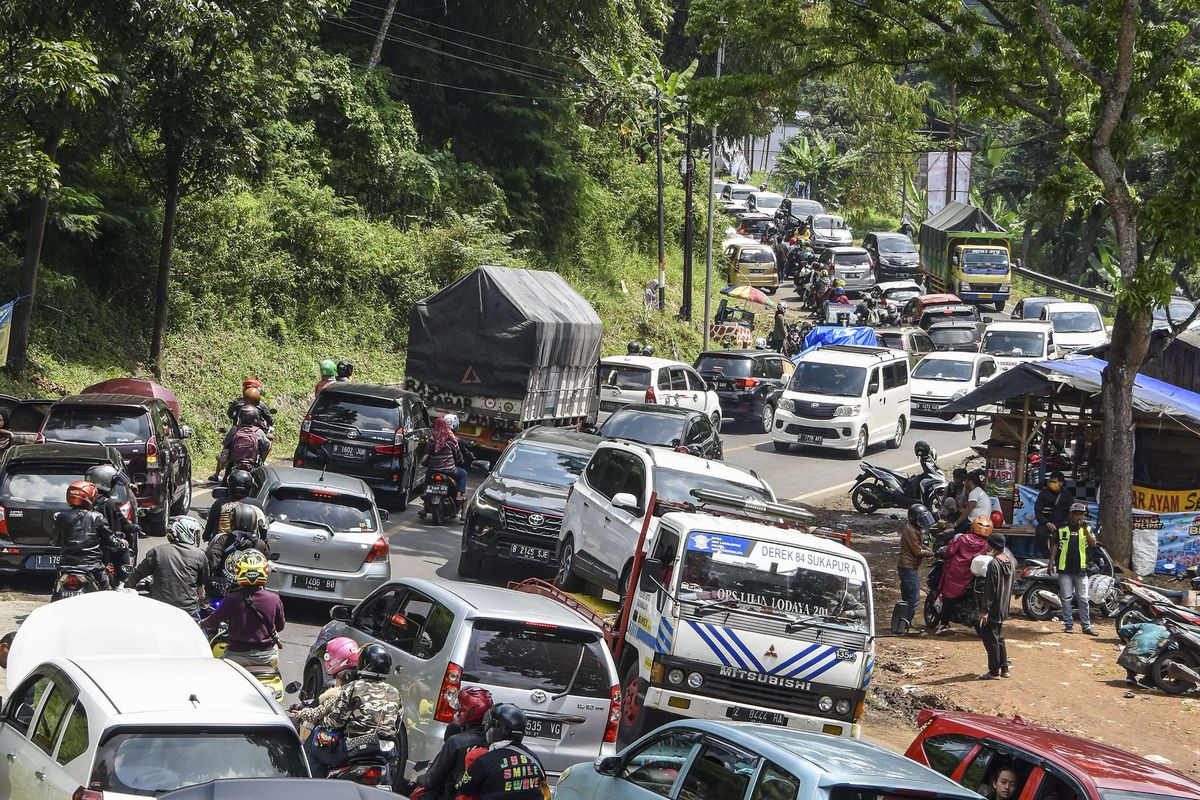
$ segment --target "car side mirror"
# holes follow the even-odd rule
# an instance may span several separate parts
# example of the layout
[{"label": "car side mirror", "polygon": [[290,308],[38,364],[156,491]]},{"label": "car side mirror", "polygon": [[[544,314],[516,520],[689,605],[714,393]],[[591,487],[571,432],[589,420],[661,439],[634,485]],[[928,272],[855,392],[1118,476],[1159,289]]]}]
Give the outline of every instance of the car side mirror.
[{"label": "car side mirror", "polygon": [[994,320],[994,318],[990,316],[984,316],[981,320],[985,323],[992,323]]},{"label": "car side mirror", "polygon": [[624,492],[619,492],[612,497],[612,502],[615,507],[625,509],[635,513],[640,510],[636,498],[632,493]]},{"label": "car side mirror", "polygon": [[390,515],[389,511],[386,509],[379,508],[381,509],[377,509],[381,522],[385,522],[389,521]]},{"label": "car side mirror", "polygon": [[352,615],[352,609],[350,605],[336,605],[331,608],[329,613],[332,620],[342,622],[349,622]]},{"label": "car side mirror", "polygon": [[663,568],[663,562],[658,559],[644,559],[639,577],[639,589],[644,592],[650,593],[659,591],[663,587],[657,577],[662,574]]},{"label": "car side mirror", "polygon": [[871,381],[868,387],[867,393],[870,395],[876,394],[879,391],[880,385],[878,381]]},{"label": "car side mirror", "polygon": [[300,692],[302,685],[299,681],[292,681],[285,685],[284,690],[286,694],[296,694]]},{"label": "car side mirror", "polygon": [[597,759],[594,763],[594,769],[599,774],[612,777],[618,776],[622,767],[622,759],[618,756],[609,756]]},{"label": "car side mirror", "polygon": [[477,471],[485,473],[490,473],[492,466],[491,462],[483,460],[473,460],[471,463],[471,469]]},{"label": "car side mirror", "polygon": [[180,434],[181,438],[185,439],[192,438],[194,434],[193,430],[190,426],[184,425],[180,427]]},{"label": "car side mirror", "polygon": [[212,490],[212,496],[214,500],[223,500],[229,498],[229,489],[225,487],[217,487]]}]

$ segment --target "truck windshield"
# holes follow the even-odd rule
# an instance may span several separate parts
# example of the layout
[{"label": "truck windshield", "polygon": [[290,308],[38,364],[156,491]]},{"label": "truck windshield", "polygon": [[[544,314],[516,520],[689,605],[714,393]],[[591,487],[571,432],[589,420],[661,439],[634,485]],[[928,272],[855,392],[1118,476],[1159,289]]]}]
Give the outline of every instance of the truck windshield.
[{"label": "truck windshield", "polygon": [[964,272],[978,274],[993,274],[1007,272],[1009,267],[1008,254],[1003,248],[976,249],[972,248],[963,251],[962,264]]},{"label": "truck windshield", "polygon": [[1049,319],[1056,333],[1064,334],[1075,333],[1091,333],[1103,330],[1103,324],[1099,313],[1091,310],[1080,311],[1058,312],[1052,310],[1048,312]]},{"label": "truck windshield", "polygon": [[1045,334],[1038,331],[985,331],[982,341],[981,351],[992,355],[1004,357],[1041,357],[1045,354],[1044,347]]},{"label": "truck windshield", "polygon": [[807,361],[801,361],[797,366],[789,387],[790,391],[844,397],[861,397],[866,379],[866,368]]},{"label": "truck windshield", "polygon": [[679,600],[701,603],[722,600],[724,605],[796,618],[823,620],[866,630],[870,630],[870,609],[866,569],[860,561],[841,555],[728,534],[693,531],[688,536],[680,574]]}]

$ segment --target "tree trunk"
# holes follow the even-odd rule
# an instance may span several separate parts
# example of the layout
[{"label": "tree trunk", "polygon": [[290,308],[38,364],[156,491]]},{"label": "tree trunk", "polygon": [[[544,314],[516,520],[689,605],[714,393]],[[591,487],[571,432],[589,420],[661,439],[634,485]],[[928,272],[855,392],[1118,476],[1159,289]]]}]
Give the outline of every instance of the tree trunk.
[{"label": "tree trunk", "polygon": [[395,8],[397,4],[397,0],[388,0],[374,44],[367,65],[368,69],[374,69],[380,61],[382,48],[388,32]]},{"label": "tree trunk", "polygon": [[1065,280],[1072,283],[1078,284],[1088,263],[1088,259],[1094,249],[1102,229],[1104,218],[1104,206],[1097,202],[1090,210],[1085,219],[1081,235],[1066,271]]},{"label": "tree trunk", "polygon": [[170,275],[170,261],[177,208],[180,194],[180,185],[183,155],[183,145],[168,135],[166,147],[164,217],[158,269],[154,327],[150,355],[151,367],[156,378],[161,378],[161,357],[167,322]]},{"label": "tree trunk", "polygon": [[[19,376],[24,376],[28,366],[28,349],[39,265],[48,211],[49,191],[45,188],[33,200],[30,206],[23,261],[19,278],[18,300],[14,307],[9,352],[9,362],[14,364],[14,371]],[[61,139],[61,132],[56,129],[45,140],[43,151],[51,162],[55,161],[58,147]]]}]

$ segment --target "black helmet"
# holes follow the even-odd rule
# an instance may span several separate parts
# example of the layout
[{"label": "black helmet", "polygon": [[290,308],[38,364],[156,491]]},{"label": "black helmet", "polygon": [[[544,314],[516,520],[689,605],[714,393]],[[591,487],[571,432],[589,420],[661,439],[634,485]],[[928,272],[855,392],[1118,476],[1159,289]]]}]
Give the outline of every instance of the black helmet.
[{"label": "black helmet", "polygon": [[354,365],[348,360],[340,360],[336,366],[336,374],[338,379],[348,379],[353,375]]},{"label": "black helmet", "polygon": [[241,469],[231,471],[227,478],[226,484],[231,498],[237,500],[245,498],[251,495],[254,489],[254,479],[250,472]]},{"label": "black helmet", "polygon": [[920,440],[914,444],[914,452],[919,458],[923,459],[929,457],[932,452],[933,452],[931,447],[925,440]]},{"label": "black helmet", "polygon": [[363,678],[384,679],[389,675],[392,669],[392,658],[384,647],[377,643],[371,643],[362,648],[358,654],[358,675]]},{"label": "black helmet", "polygon": [[260,517],[256,508],[248,504],[238,503],[230,510],[229,525],[231,531],[241,531],[256,534],[260,532]]},{"label": "black helmet", "polygon": [[645,345],[641,352],[642,355],[648,357],[653,356],[655,351],[654,347],[651,345]]},{"label": "black helmet", "polygon": [[866,299],[866,303],[869,308],[874,308],[876,304],[876,300],[874,296],[869,295]]},{"label": "black helmet", "polygon": [[506,740],[516,743],[522,742],[526,725],[526,715],[523,709],[511,703],[503,703],[492,706],[486,714],[483,721],[485,738],[489,745]]},{"label": "black helmet", "polygon": [[917,503],[912,506],[908,509],[908,519],[910,523],[922,531],[932,526],[935,522],[934,515],[922,504]]},{"label": "black helmet", "polygon": [[642,350],[642,346],[639,342],[635,341],[631,341],[628,345],[627,350],[627,355],[641,355]]},{"label": "black helmet", "polygon": [[259,413],[256,407],[249,405],[242,405],[238,411],[238,424],[243,425],[254,425],[258,423],[259,419]]},{"label": "black helmet", "polygon": [[118,470],[110,464],[96,464],[87,470],[85,476],[85,480],[95,485],[100,493],[107,495],[111,494],[115,487],[118,475]]}]

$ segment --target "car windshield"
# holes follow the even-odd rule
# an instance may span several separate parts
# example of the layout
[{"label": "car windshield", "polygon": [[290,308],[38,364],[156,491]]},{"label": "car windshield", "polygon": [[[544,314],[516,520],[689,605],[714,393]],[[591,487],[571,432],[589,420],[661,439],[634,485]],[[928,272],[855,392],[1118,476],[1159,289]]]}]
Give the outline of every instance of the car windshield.
[{"label": "car windshield", "polygon": [[964,382],[971,380],[973,372],[973,366],[972,362],[944,359],[925,358],[916,366],[911,374],[912,379]]},{"label": "car windshield", "polygon": [[935,344],[949,346],[971,344],[976,341],[976,330],[972,328],[940,328],[934,327],[929,332],[929,336]]},{"label": "car windshield", "polygon": [[882,237],[878,238],[878,248],[881,253],[886,253],[892,255],[898,255],[907,254],[916,255],[917,252],[914,245],[911,240],[906,237]]},{"label": "car windshield", "polygon": [[825,231],[846,230],[846,222],[840,217],[832,216],[816,217],[813,224],[817,230]]},{"label": "car windshield", "polygon": [[801,361],[796,368],[789,387],[791,391],[813,394],[843,397],[861,397],[867,374],[866,368],[809,361]]},{"label": "car windshield", "polygon": [[733,535],[694,531],[689,534],[681,570],[678,592],[681,602],[725,601],[729,604],[791,616],[807,618],[815,617],[870,631],[870,605],[867,590],[867,571],[861,562],[844,556]]},{"label": "car windshield", "polygon": [[602,383],[607,386],[616,387],[620,389],[639,390],[647,389],[650,385],[651,373],[648,368],[616,364],[601,364]]},{"label": "car windshield", "polygon": [[866,252],[860,253],[839,253],[835,255],[834,259],[837,266],[862,266],[870,263],[870,257]]},{"label": "car windshield", "polygon": [[1056,333],[1064,334],[1075,333],[1090,333],[1104,330],[1102,319],[1097,311],[1091,310],[1055,312],[1052,308],[1048,315],[1051,323]]},{"label": "car windshield", "polygon": [[98,748],[89,785],[94,791],[153,796],[176,789],[226,778],[272,778],[305,777],[309,774],[296,733],[277,728],[266,730],[242,729],[227,733],[209,726],[196,729],[175,728],[152,730],[122,731],[108,737]]},{"label": "car windshield", "polygon": [[884,298],[891,302],[902,304],[911,299],[919,295],[920,289],[902,288],[904,289],[892,289],[884,291]]},{"label": "car windshield", "polygon": [[320,394],[311,412],[313,421],[357,428],[361,430],[392,431],[400,428],[400,409],[395,401],[357,396],[347,396],[340,393],[327,391]]},{"label": "car windshield", "polygon": [[127,444],[147,441],[151,433],[148,412],[139,408],[114,408],[67,405],[53,406],[42,432],[47,440],[107,444]]},{"label": "car windshield", "polygon": [[361,531],[370,532],[376,530],[375,515],[371,501],[362,497],[339,493],[333,490],[292,487],[281,487],[271,491],[266,502],[266,514],[283,523],[302,525],[306,523],[328,528],[335,532]]},{"label": "car windshield", "polygon": [[674,447],[681,443],[686,418],[675,414],[664,414],[639,410],[619,410],[609,417],[598,432],[601,437],[620,439],[651,445],[660,445]]},{"label": "car windshield", "polygon": [[922,327],[927,327],[941,320],[962,319],[970,319],[974,320],[978,319],[978,312],[973,308],[940,307],[932,309],[922,313],[921,318]]},{"label": "car windshield", "polygon": [[782,201],[783,197],[775,195],[756,195],[755,202],[756,207],[761,208],[773,209],[778,208]]},{"label": "car windshield", "polygon": [[752,361],[748,358],[739,358],[709,355],[705,355],[700,357],[696,367],[697,371],[704,373],[718,373],[724,377],[750,377]]},{"label": "car windshield", "polygon": [[[774,501],[770,491],[761,485],[757,486],[729,480],[702,472],[687,472],[660,467],[655,470],[655,489],[659,500],[669,503],[695,503],[696,499],[691,490],[696,489],[721,492],[741,497],[752,496],[763,500]],[[747,475],[747,480],[752,480],[751,476]]]},{"label": "car windshield", "polygon": [[499,477],[528,481],[550,486],[565,487],[571,486],[587,464],[590,455],[573,451],[561,450],[520,442],[508,448],[496,470]]},{"label": "car windshield", "polygon": [[774,262],[774,256],[772,252],[766,249],[760,248],[750,248],[740,250],[738,261],[741,263],[749,263],[753,264],[770,263]]},{"label": "car windshield", "polygon": [[[0,495],[7,500],[23,502],[66,504],[66,491],[71,482],[83,479],[87,467],[80,465],[65,465],[58,466],[36,466],[22,467],[18,465],[11,469],[20,470],[7,473]],[[120,501],[125,495],[124,484],[117,484],[115,495]]]},{"label": "car windshield", "polygon": [[981,351],[993,355],[1005,357],[1040,357],[1044,356],[1045,333],[1038,331],[985,331],[982,340]]},{"label": "car windshield", "polygon": [[598,634],[545,623],[498,620],[475,620],[463,665],[461,683],[558,694],[568,689],[571,696],[609,699],[612,682],[603,654],[603,645]]}]

